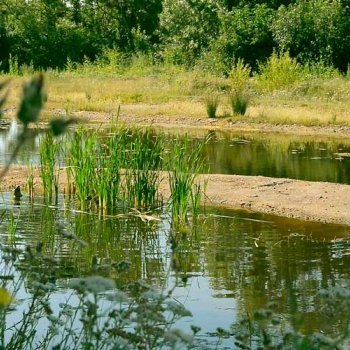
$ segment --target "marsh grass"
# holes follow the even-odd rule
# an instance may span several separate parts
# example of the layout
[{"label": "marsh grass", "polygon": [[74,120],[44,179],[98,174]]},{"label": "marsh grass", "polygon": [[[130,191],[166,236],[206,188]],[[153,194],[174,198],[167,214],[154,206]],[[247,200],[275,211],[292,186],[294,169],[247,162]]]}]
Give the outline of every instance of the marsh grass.
[{"label": "marsh grass", "polygon": [[230,94],[229,99],[230,104],[233,115],[239,115],[244,116],[246,113],[249,103],[250,99],[248,94],[243,92],[234,92]]},{"label": "marsh grass", "polygon": [[203,169],[203,158],[201,157],[201,153],[204,143],[203,141],[195,144],[196,145],[191,144],[189,139],[186,135],[181,141],[172,145],[172,151],[168,158],[169,170],[169,182],[171,195],[170,200],[173,227],[180,229],[187,225],[188,219],[187,217],[189,209],[194,213],[197,213],[199,208],[200,200],[203,189],[198,177]]},{"label": "marsh grass", "polygon": [[213,92],[214,93],[208,94],[206,95],[205,100],[206,112],[207,110],[207,116],[210,118],[215,118],[219,104],[219,98],[217,94]]},{"label": "marsh grass", "polygon": [[42,179],[44,193],[44,197],[45,201],[52,202],[54,196],[57,203],[58,194],[58,190],[59,170],[57,170],[57,161],[58,153],[60,149],[59,143],[55,141],[51,133],[46,133],[43,138],[41,142],[39,153],[40,153],[40,175]]},{"label": "marsh grass", "polygon": [[89,132],[85,129],[79,128],[72,136],[66,149],[66,155],[69,177],[73,177],[75,190],[77,196],[82,210],[84,210],[88,208],[91,201],[95,201],[98,200],[96,189],[97,179],[97,175],[96,171],[97,165],[97,135],[93,132]]},{"label": "marsh grass", "polygon": [[25,185],[26,183],[26,188],[28,192],[29,199],[32,200],[34,199],[34,171],[33,166],[31,163],[27,168],[26,178]]},{"label": "marsh grass", "polygon": [[153,206],[157,205],[159,201],[158,190],[161,179],[160,169],[162,168],[162,155],[164,139],[148,130],[144,131],[135,129],[130,136],[130,142],[128,146],[128,150],[126,160],[126,184],[127,200],[130,205],[138,208],[142,208],[146,209]]},{"label": "marsh grass", "polygon": [[159,204],[159,195],[158,190],[161,179],[160,171],[162,164],[163,138],[148,130],[143,130],[135,128],[129,129],[125,127],[111,127],[107,136],[100,136],[95,132],[79,129],[72,137],[66,152],[68,165],[67,169],[70,186],[74,188],[82,209],[96,207],[104,211],[109,211],[117,207],[132,207],[146,210]]}]

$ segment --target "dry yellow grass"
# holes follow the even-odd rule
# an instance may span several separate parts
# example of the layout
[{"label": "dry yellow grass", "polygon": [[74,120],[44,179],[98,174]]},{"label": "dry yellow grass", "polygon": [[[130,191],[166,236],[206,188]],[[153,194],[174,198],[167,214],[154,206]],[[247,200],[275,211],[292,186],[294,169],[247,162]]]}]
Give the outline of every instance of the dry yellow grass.
[{"label": "dry yellow grass", "polygon": [[[230,108],[227,99],[222,91],[230,84],[227,80],[195,72],[187,72],[179,71],[150,76],[86,75],[66,72],[62,73],[46,73],[46,86],[48,98],[43,115],[45,119],[57,114],[69,115],[79,112],[99,112],[112,115],[117,113],[120,105],[122,113],[143,117],[180,116],[192,118],[206,118],[206,109],[204,103],[204,96],[211,90],[221,91],[220,104],[217,115],[220,117],[229,116]],[[301,82],[287,91],[259,94],[252,93],[252,99],[245,118],[247,121],[257,123],[311,125],[328,125],[333,124],[350,125],[350,103],[347,98],[350,94],[350,79],[336,77],[331,79],[318,79]],[[11,87],[7,107],[11,109],[18,104],[21,94],[21,85],[30,77],[11,77]]]}]

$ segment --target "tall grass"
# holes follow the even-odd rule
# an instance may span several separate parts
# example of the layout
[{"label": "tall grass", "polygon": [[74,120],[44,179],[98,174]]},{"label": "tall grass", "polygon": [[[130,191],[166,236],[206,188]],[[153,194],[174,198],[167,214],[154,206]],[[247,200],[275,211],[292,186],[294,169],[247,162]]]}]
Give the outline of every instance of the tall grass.
[{"label": "tall grass", "polygon": [[126,183],[126,194],[128,203],[135,207],[147,208],[158,203],[158,191],[160,180],[160,171],[162,164],[163,138],[148,130],[144,131],[140,130],[133,130],[133,133],[129,135],[130,142],[128,147],[125,165],[126,169],[125,179]]},{"label": "tall grass", "polygon": [[208,94],[205,98],[205,104],[208,118],[215,118],[216,116],[217,111],[219,103],[219,98],[217,94],[213,93],[212,94]]},{"label": "tall grass", "polygon": [[44,200],[50,202],[53,200],[53,195],[55,195],[56,203],[58,198],[58,187],[59,173],[59,169],[56,169],[56,160],[60,147],[59,143],[55,141],[51,133],[46,133],[42,140],[40,147],[40,175],[42,179],[44,195]]},{"label": "tall grass", "polygon": [[187,216],[190,209],[194,214],[198,212],[200,201],[200,197],[203,190],[203,187],[200,182],[198,176],[203,169],[203,160],[201,156],[202,148],[205,142],[200,142],[194,145],[190,143],[190,139],[186,136],[179,142],[174,142],[172,146],[172,152],[168,159],[170,172],[169,173],[169,182],[171,194],[170,201],[172,216],[172,220],[174,227],[180,228],[186,225],[188,220]]},{"label": "tall grass", "polygon": [[92,206],[107,210],[120,206],[126,207],[147,208],[157,205],[159,199],[158,190],[160,179],[160,172],[162,161],[162,138],[149,130],[143,131],[139,129],[130,129],[123,127],[110,128],[107,138],[99,136],[94,132],[80,129],[73,135],[66,153],[68,165],[67,169],[70,181],[75,190],[82,209],[86,209]]},{"label": "tall grass", "polygon": [[97,134],[86,129],[80,128],[73,134],[66,150],[68,170],[73,176],[76,194],[79,200],[82,209],[87,209],[90,203],[98,199],[96,190],[97,178],[96,172],[97,162]]},{"label": "tall grass", "polygon": [[232,112],[235,115],[245,115],[250,99],[248,95],[242,92],[233,92],[229,97],[229,101],[231,106]]}]

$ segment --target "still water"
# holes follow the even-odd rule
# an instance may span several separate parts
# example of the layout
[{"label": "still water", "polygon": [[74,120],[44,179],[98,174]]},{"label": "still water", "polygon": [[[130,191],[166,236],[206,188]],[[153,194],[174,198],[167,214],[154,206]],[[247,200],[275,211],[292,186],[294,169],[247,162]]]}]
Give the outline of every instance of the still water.
[{"label": "still water", "polygon": [[[178,326],[188,331],[191,324],[201,327],[199,336],[209,349],[216,346],[217,338],[213,333],[217,327],[228,329],[244,316],[253,314],[255,310],[265,307],[269,302],[276,302],[278,314],[288,319],[302,315],[301,331],[307,333],[319,331],[329,335],[336,335],[347,320],[345,315],[333,314],[321,306],[319,290],[337,286],[349,287],[350,277],[349,265],[350,261],[349,227],[310,223],[247,212],[206,208],[192,231],[178,239],[176,249],[171,243],[172,231],[168,214],[161,212],[156,213],[160,220],[147,223],[133,215],[122,218],[106,217],[77,212],[61,197],[58,208],[41,205],[38,199],[35,204],[30,204],[25,197],[19,205],[13,206],[11,197],[5,195],[0,208],[8,210],[2,223],[1,245],[21,248],[43,242],[45,253],[54,257],[57,264],[53,281],[61,292],[54,294],[52,302],[54,306],[67,292],[66,281],[74,277],[79,277],[93,273],[92,260],[96,262],[94,268],[115,279],[119,286],[138,279],[143,279],[162,289],[175,288],[173,296],[192,312],[193,316],[183,319]],[[119,261],[130,261],[130,269],[123,273],[117,273],[109,266]],[[219,348],[234,348],[234,340],[232,336],[221,342]],[[15,234],[10,234],[8,228],[14,217],[17,225]],[[72,234],[85,243],[80,245],[67,238]],[[19,302],[17,308],[21,310]]]},{"label": "still water", "polygon": [[[244,132],[236,132],[212,131],[206,132],[202,131],[189,134],[195,140],[202,140],[207,137],[208,141],[204,147],[203,152],[206,162],[205,172],[219,174],[254,175],[299,179],[311,181],[323,181],[350,184],[350,141],[344,138],[339,139],[323,137],[304,137],[289,135],[248,133]],[[0,164],[4,164],[9,158],[15,146],[16,135],[18,135],[18,128],[14,122],[9,128],[0,129]],[[15,164],[39,164],[38,150],[40,143],[41,136],[39,132],[35,137],[29,139],[16,159]],[[168,132],[166,136],[169,140],[178,137],[178,134]],[[101,129],[101,135],[105,134],[105,130]]]},{"label": "still water", "polygon": [[[234,348],[235,340],[231,326],[237,327],[244,317],[252,318],[255,311],[275,301],[277,315],[294,324],[297,319],[298,329],[303,333],[308,334],[316,331],[334,337],[346,326],[348,313],[339,305],[326,306],[319,292],[334,287],[350,288],[350,236],[348,227],[311,223],[246,212],[204,207],[199,220],[182,235],[177,234],[176,245],[169,215],[166,210],[153,213],[158,220],[144,221],[136,214],[119,217],[77,212],[72,204],[61,196],[57,207],[44,205],[39,197],[31,204],[25,195],[15,206],[10,194],[4,194],[0,204],[2,215],[0,240],[3,247],[23,248],[43,243],[43,252],[55,260],[55,273],[51,280],[60,290],[52,295],[51,303],[54,307],[71,292],[67,287],[67,281],[73,278],[99,273],[114,279],[119,287],[139,279],[145,280],[161,290],[169,290],[174,288],[173,297],[191,311],[193,316],[182,320],[176,325],[187,331],[192,324],[201,327],[199,338],[204,341],[199,348]],[[213,132],[203,133],[199,135],[194,134],[192,139],[210,138],[203,150],[209,173],[259,175],[346,183],[350,183],[350,143],[345,140],[239,133]],[[5,163],[12,151],[17,131],[13,125],[9,130],[0,131],[0,163]],[[39,134],[28,142],[17,160],[17,164],[38,164]],[[19,290],[15,308],[8,319],[13,322],[21,315],[28,293],[25,286]],[[126,260],[131,267],[124,272],[116,272],[111,266]],[[229,330],[229,336],[218,343],[217,326]],[[175,134],[167,134],[167,138],[179,137]],[[78,238],[72,241],[71,236]]]}]

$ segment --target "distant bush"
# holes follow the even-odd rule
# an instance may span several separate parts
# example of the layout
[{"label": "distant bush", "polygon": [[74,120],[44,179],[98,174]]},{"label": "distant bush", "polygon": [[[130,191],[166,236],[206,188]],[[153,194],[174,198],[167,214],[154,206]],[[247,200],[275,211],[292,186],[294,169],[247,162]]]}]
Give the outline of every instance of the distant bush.
[{"label": "distant bush", "polygon": [[196,60],[209,45],[212,40],[217,37],[219,29],[219,19],[218,17],[219,9],[218,5],[210,0],[200,0],[196,1],[186,0],[163,0],[163,10],[160,16],[160,36],[162,43],[164,59],[172,63],[183,64],[189,66],[193,66]]},{"label": "distant bush", "polygon": [[292,85],[296,82],[302,79],[304,75],[303,69],[299,63],[297,63],[296,59],[291,58],[288,52],[283,53],[279,55],[274,52],[267,61],[266,63],[259,63],[259,73],[255,77],[255,86],[257,90],[270,92],[276,90],[282,89],[288,86]]},{"label": "distant bush", "polygon": [[218,38],[212,41],[211,45],[212,57],[218,57],[225,63],[228,68],[227,74],[233,62],[240,58],[251,67],[255,70],[258,60],[264,60],[272,54],[274,45],[271,28],[270,29],[274,16],[275,11],[265,5],[257,5],[253,7],[247,6],[235,8],[231,11],[220,11],[220,34]]}]

